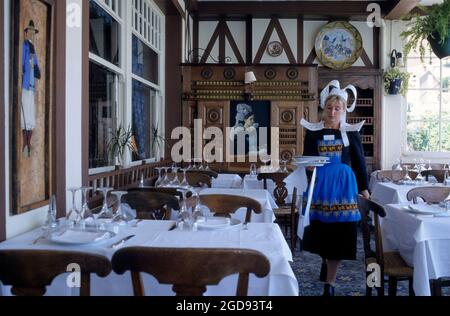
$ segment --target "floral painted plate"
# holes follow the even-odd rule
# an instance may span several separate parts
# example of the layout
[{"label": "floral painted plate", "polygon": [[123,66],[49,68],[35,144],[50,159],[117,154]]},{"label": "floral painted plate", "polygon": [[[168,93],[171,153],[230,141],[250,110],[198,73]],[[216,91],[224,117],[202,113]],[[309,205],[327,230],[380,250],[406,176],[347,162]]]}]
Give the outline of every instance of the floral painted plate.
[{"label": "floral painted plate", "polygon": [[320,30],[315,42],[315,48],[317,56],[320,62],[325,66],[333,69],[340,70],[346,69],[352,66],[360,57],[363,51],[363,43],[361,35],[357,29],[348,22],[340,21],[327,24]]}]

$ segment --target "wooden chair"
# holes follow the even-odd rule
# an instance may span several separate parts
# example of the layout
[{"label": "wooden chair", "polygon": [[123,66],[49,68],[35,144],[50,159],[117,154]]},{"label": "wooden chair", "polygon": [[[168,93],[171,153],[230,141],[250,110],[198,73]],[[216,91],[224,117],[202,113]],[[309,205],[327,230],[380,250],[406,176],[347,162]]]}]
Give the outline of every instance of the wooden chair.
[{"label": "wooden chair", "polygon": [[200,195],[200,202],[204,205],[208,207],[215,216],[230,217],[230,215],[235,213],[238,209],[243,208],[247,208],[245,223],[249,223],[251,221],[252,211],[259,215],[261,212],[261,206],[259,202],[253,199],[246,197],[241,196],[225,195]]},{"label": "wooden chair", "polygon": [[[406,171],[394,170],[382,170],[377,172],[377,180],[380,181],[388,180],[389,181],[399,181],[403,179],[406,175]],[[410,177],[414,180],[417,176],[419,174],[415,171],[411,171],[411,169],[408,173]]]},{"label": "wooden chair", "polygon": [[169,220],[171,217],[171,210],[179,210],[180,208],[178,199],[174,196],[170,194],[158,192],[132,191],[128,191],[130,192],[122,198],[123,202],[129,204],[132,209],[136,209],[138,219],[157,220]]},{"label": "wooden chair", "polygon": [[418,198],[424,199],[424,202],[431,203],[438,203],[444,201],[449,198],[450,192],[450,187],[440,187],[434,186],[432,187],[419,187],[411,189],[407,194],[408,201],[412,200],[414,204],[418,204]]},{"label": "wooden chair", "polygon": [[90,274],[94,273],[101,277],[106,277],[111,271],[111,265],[109,259],[100,255],[68,251],[32,250],[0,250],[0,281],[5,285],[12,286],[12,294],[19,296],[42,296],[46,293],[46,289],[59,274],[67,273],[68,265],[75,263],[79,265],[81,269],[81,281],[80,296],[90,296]]},{"label": "wooden chair", "polygon": [[[412,297],[414,295],[412,285],[413,273],[413,269],[406,264],[398,252],[384,252],[382,242],[379,217],[385,217],[386,215],[384,208],[380,205],[360,195],[359,198],[359,208],[362,218],[361,224],[362,228],[366,269],[369,264],[377,263],[380,268],[380,273],[381,287],[377,289],[379,296],[384,296],[384,290],[385,276],[388,277],[389,296],[396,296],[397,290],[397,283],[401,280],[409,280],[409,293]],[[370,213],[373,213],[375,236],[375,251],[372,250],[371,245],[371,234]],[[366,286],[366,295],[371,296],[372,292],[372,288]],[[368,277],[370,272],[367,272],[366,278]]]},{"label": "wooden chair", "polygon": [[[231,249],[212,249],[162,248],[129,247],[117,251],[112,258],[112,266],[114,271],[119,274],[131,271],[134,293],[136,297],[145,295],[140,272],[144,272],[154,276],[160,284],[173,284],[173,289],[177,296],[202,296],[205,291],[207,285],[217,285],[225,277],[239,273],[236,296],[246,296],[248,291],[249,274],[253,273],[260,278],[267,276],[270,270],[270,264],[267,258],[259,252],[253,250]],[[172,268],[167,269],[169,261]]]},{"label": "wooden chair", "polygon": [[[175,188],[165,188],[147,187],[139,187],[135,188],[132,188],[127,191],[130,192],[140,192],[159,193],[163,193],[171,195],[177,197],[181,201],[183,198],[183,194],[180,192]],[[187,197],[191,197],[192,193],[190,195],[188,191]]]},{"label": "wooden chair", "polygon": [[[186,175],[186,179],[191,186],[194,187],[204,187],[206,186],[210,188],[212,187],[211,177],[206,174],[195,172],[187,172]],[[148,180],[144,182],[144,185],[154,187],[158,177],[154,177],[154,178]],[[182,173],[178,173],[178,177],[180,182],[182,182],[184,177]],[[170,175],[170,179],[173,179],[173,175]]]},{"label": "wooden chair", "polygon": [[297,240],[297,226],[299,213],[299,209],[297,207],[297,189],[298,188],[294,187],[292,198],[292,203],[281,206],[278,208],[274,209],[274,213],[277,219],[280,224],[285,226],[285,235],[288,236],[287,231],[288,226],[290,231],[290,235],[291,251],[295,251]]},{"label": "wooden chair", "polygon": [[218,177],[218,173],[216,171],[210,170],[197,170],[193,169],[195,170],[187,170],[187,173],[199,173],[207,175],[211,178],[213,178],[217,179]]},{"label": "wooden chair", "polygon": [[443,183],[445,179],[446,170],[436,170],[432,169],[434,170],[426,170],[422,172],[422,174],[426,179],[428,182],[430,176],[434,176],[439,183]]},{"label": "wooden chair", "polygon": [[285,205],[285,199],[286,199],[288,195],[288,191],[285,185],[284,180],[285,178],[289,176],[289,173],[260,173],[257,178],[259,181],[263,181],[264,189],[267,190],[268,188],[267,182],[268,180],[272,180],[276,185],[275,190],[274,188],[273,196],[275,197],[277,205]]}]

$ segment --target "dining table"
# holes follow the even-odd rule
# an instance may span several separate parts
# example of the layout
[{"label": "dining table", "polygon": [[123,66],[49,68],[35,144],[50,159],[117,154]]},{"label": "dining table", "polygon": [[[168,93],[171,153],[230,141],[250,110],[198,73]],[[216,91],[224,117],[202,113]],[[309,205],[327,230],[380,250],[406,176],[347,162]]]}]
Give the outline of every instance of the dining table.
[{"label": "dining table", "polygon": [[[270,263],[270,272],[265,278],[258,278],[251,274],[249,280],[249,286],[248,295],[253,296],[298,296],[298,283],[290,265],[293,259],[291,251],[278,225],[271,223],[250,223],[246,225],[233,225],[226,229],[186,230],[174,229],[175,221],[141,221],[121,227],[113,237],[102,241],[82,244],[54,242],[54,239],[39,238],[42,234],[41,229],[36,229],[6,241],[0,244],[0,250],[15,249],[56,250],[77,251],[102,255],[110,259],[118,249],[135,246],[161,248],[226,248],[251,249],[259,251],[267,257]],[[91,296],[129,296],[134,294],[129,271],[122,275],[111,272],[108,276],[103,278],[93,275],[91,279]],[[237,281],[237,274],[226,277],[217,285],[207,287],[206,296],[235,296]],[[47,287],[46,296],[71,296],[79,294],[79,289],[67,287],[68,274],[63,274],[54,279],[51,285]],[[154,277],[147,274],[142,274],[146,296],[169,296],[174,295],[171,285],[159,284]],[[5,295],[11,295],[9,286],[1,285],[0,294]],[[182,266],[173,266],[167,261],[167,269],[182,269]],[[125,238],[125,242],[119,243]]]},{"label": "dining table", "polygon": [[384,251],[398,251],[406,263],[414,269],[413,282],[414,291],[417,296],[431,296],[430,281],[443,277],[450,277],[450,213],[438,205],[429,205],[425,203],[419,204],[412,206],[408,203],[401,203],[399,204],[389,204],[385,206],[386,215],[381,221],[382,238]]}]

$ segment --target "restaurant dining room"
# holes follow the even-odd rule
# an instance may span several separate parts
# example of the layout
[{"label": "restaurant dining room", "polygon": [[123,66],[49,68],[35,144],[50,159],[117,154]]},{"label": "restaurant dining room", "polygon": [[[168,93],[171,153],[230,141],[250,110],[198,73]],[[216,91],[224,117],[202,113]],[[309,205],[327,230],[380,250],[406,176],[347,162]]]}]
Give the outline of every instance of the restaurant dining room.
[{"label": "restaurant dining room", "polygon": [[[271,310],[284,305],[274,297],[348,297],[409,296],[450,296],[450,0],[245,0],[0,0],[0,292],[0,296],[144,296],[271,297],[223,305],[226,310]],[[180,301],[172,310],[220,308]]]}]

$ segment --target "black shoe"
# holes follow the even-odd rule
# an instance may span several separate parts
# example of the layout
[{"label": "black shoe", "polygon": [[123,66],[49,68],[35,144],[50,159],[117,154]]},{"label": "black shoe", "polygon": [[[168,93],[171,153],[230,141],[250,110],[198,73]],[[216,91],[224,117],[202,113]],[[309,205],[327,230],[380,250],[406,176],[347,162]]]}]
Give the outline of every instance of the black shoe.
[{"label": "black shoe", "polygon": [[334,286],[333,286],[329,284],[325,284],[324,287],[324,291],[322,296],[327,297],[331,296],[335,296],[335,290]]},{"label": "black shoe", "polygon": [[320,282],[326,282],[327,280],[327,265],[326,263],[322,263],[320,273]]}]

